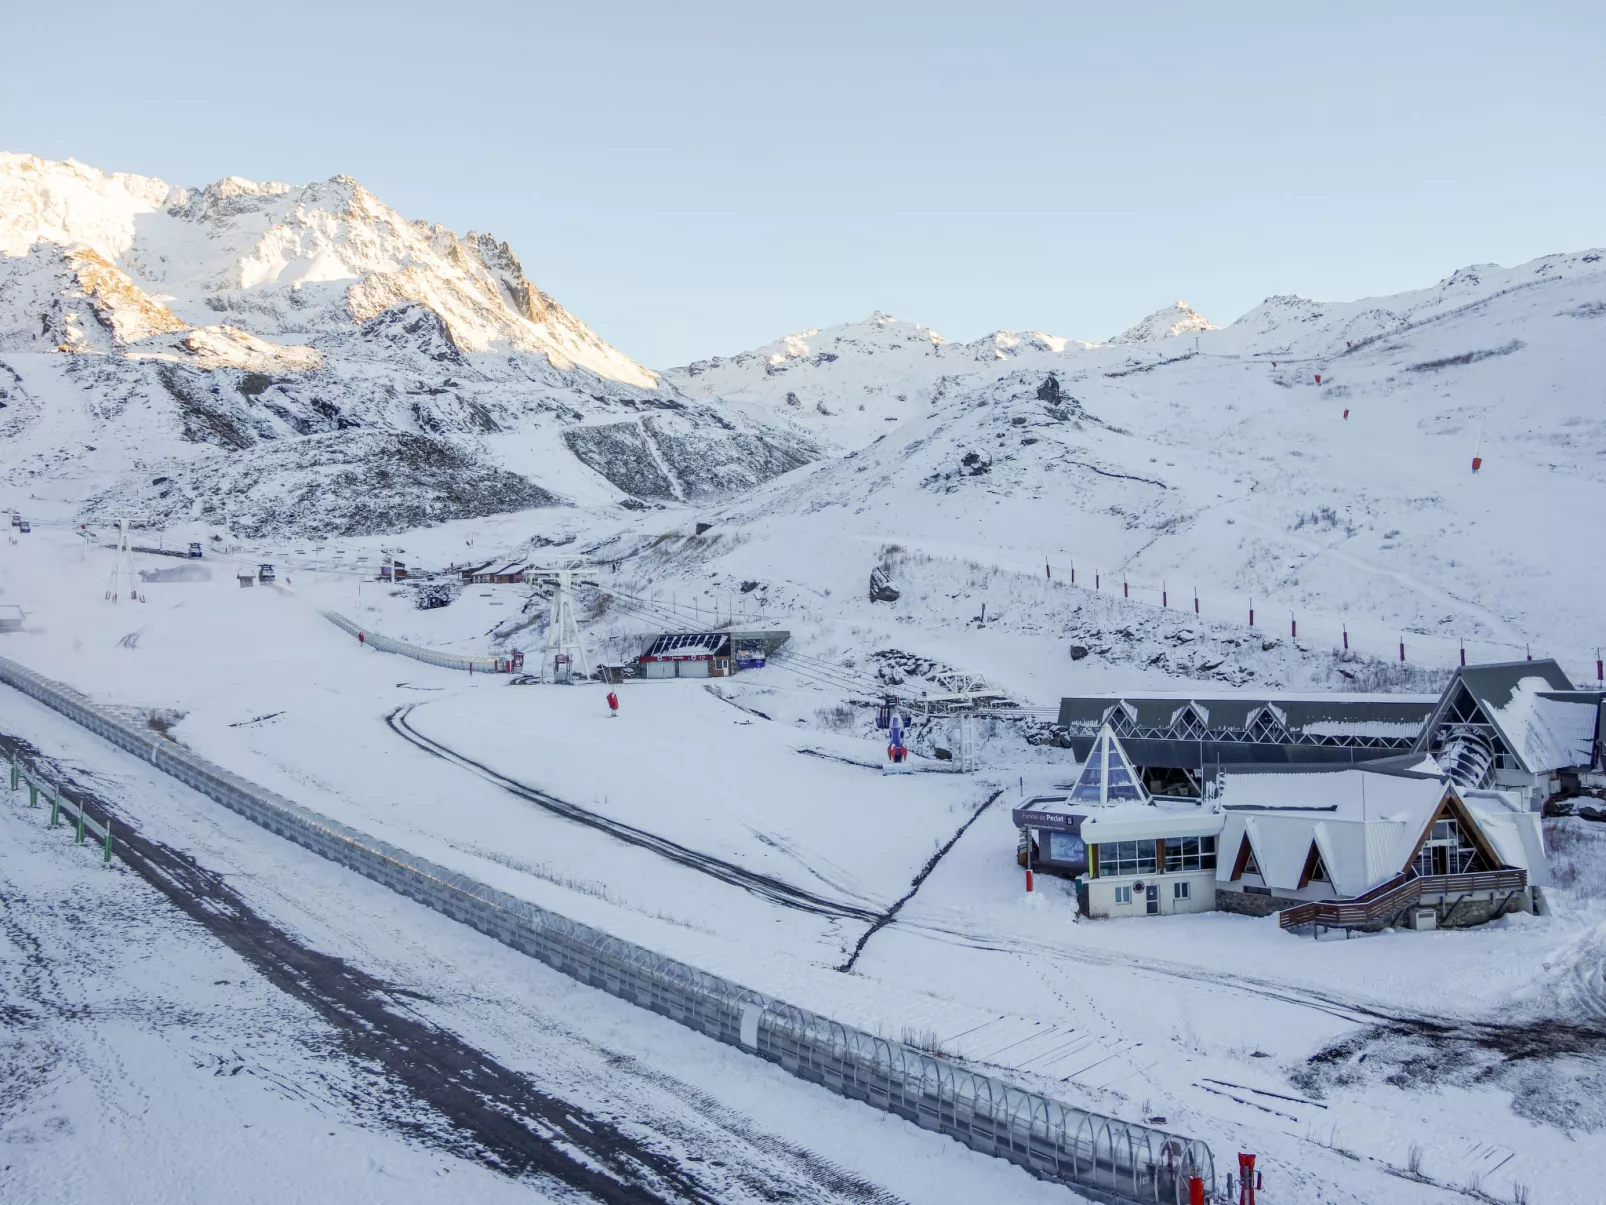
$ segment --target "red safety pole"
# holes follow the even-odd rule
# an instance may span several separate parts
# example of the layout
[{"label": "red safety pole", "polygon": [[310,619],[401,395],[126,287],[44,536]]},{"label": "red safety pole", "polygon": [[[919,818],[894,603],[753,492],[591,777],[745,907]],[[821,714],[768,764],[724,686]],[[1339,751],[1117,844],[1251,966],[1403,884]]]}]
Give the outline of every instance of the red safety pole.
[{"label": "red safety pole", "polygon": [[1238,1153],[1240,1186],[1239,1199],[1240,1205],[1255,1205],[1255,1195],[1257,1186],[1257,1177],[1255,1171],[1256,1155],[1247,1153]]},{"label": "red safety pole", "polygon": [[1464,642],[1462,640],[1460,648],[1460,664],[1463,668],[1466,664],[1466,656]]},{"label": "red safety pole", "polygon": [[1254,627],[1254,610],[1252,598],[1251,597],[1249,609],[1249,626]]},{"label": "red safety pole", "polygon": [[1071,583],[1074,587],[1076,578],[1075,573],[1074,562],[1072,562],[1071,567]]},{"label": "red safety pole", "polygon": [[1320,385],[1322,379],[1321,374],[1315,374],[1314,380],[1317,385]]},{"label": "red safety pole", "polygon": [[1128,583],[1123,579],[1123,598],[1129,597]]},{"label": "red safety pole", "polygon": [[1168,608],[1168,595],[1166,585],[1163,581],[1162,586],[1162,608]]},{"label": "red safety pole", "polygon": [[1596,661],[1597,667],[1597,682],[1606,682],[1606,665],[1603,661],[1600,648],[1597,648],[1597,657]]},{"label": "red safety pole", "polygon": [[1401,663],[1405,663],[1405,644],[1403,640],[1403,635],[1401,635],[1399,646],[1399,658]]},{"label": "red safety pole", "polygon": [[1052,579],[1051,568],[1047,561],[1045,561],[1045,573],[1047,580],[1051,581]]},{"label": "red safety pole", "polygon": [[1347,632],[1347,624],[1345,624],[1342,629],[1343,633],[1343,648],[1346,652],[1349,648],[1349,644]]},{"label": "red safety pole", "polygon": [[1033,872],[1030,866],[1028,865],[1025,872],[1026,892],[1030,893],[1034,891]]},{"label": "red safety pole", "polygon": [[1096,590],[1100,589],[1100,585],[1101,577],[1100,573],[1096,571],[1095,578],[1095,586]]},{"label": "red safety pole", "polygon": [[1205,1184],[1202,1178],[1194,1176],[1188,1179],[1189,1199],[1189,1205],[1206,1205],[1205,1190]]},{"label": "red safety pole", "polygon": [[1194,608],[1196,615],[1200,613],[1199,600],[1196,587],[1194,590]]},{"label": "red safety pole", "polygon": [[1297,639],[1297,620],[1291,612],[1291,639]]}]

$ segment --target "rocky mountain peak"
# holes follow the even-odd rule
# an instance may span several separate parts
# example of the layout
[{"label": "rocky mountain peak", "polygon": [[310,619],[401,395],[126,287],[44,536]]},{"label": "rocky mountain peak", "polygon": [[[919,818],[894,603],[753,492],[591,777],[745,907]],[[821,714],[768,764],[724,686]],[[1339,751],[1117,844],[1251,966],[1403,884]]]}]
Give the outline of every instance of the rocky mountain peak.
[{"label": "rocky mountain peak", "polygon": [[1114,344],[1126,344],[1150,342],[1182,335],[1220,329],[1196,312],[1186,301],[1179,300],[1174,305],[1159,309],[1108,341]]}]

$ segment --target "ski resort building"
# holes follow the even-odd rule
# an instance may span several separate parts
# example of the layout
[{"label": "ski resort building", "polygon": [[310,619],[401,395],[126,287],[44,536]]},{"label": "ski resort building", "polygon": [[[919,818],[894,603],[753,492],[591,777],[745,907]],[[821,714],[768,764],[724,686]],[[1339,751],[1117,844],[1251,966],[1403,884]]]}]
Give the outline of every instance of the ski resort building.
[{"label": "ski resort building", "polygon": [[518,584],[525,580],[526,566],[522,561],[498,565],[490,563],[466,575],[466,580],[472,584]]},{"label": "ski resort building", "polygon": [[1297,769],[1226,768],[1214,783],[1215,804],[1222,816],[1217,901],[1222,910],[1258,915],[1281,913],[1284,927],[1381,928],[1398,922],[1421,928],[1480,923],[1506,912],[1531,908],[1531,887],[1549,884],[1540,820],[1520,791],[1462,789],[1440,772],[1393,769],[1313,767]]},{"label": "ski resort building", "polygon": [[1014,810],[1025,865],[1077,881],[1078,909],[1091,917],[1147,916],[1218,909],[1257,916],[1279,913],[1284,928],[1376,929],[1401,923],[1420,928],[1474,924],[1533,906],[1531,888],[1549,883],[1540,821],[1523,791],[1460,787],[1425,754],[1412,769],[1381,761],[1357,766],[1248,764],[1214,772],[1201,798],[1187,800],[1150,793],[1110,725],[1099,731],[1068,794],[1036,797]]},{"label": "ski resort building", "polygon": [[683,677],[727,677],[732,671],[731,635],[727,632],[666,634],[657,636],[637,660],[641,676],[648,679]]},{"label": "ski resort building", "polygon": [[781,630],[760,631],[720,631],[697,633],[668,633],[655,636],[637,660],[638,671],[643,678],[703,677],[719,677],[731,675],[740,670],[763,668],[771,655],[789,640],[790,632]]},{"label": "ski resort building", "polygon": [[1158,798],[1150,794],[1113,733],[1107,728],[1100,733],[1068,795],[1038,796],[1014,810],[1014,820],[1025,832],[1027,865],[1077,880],[1079,910],[1092,917],[1142,916],[1215,909],[1217,842],[1223,817],[1200,802]]},{"label": "ski resort building", "polygon": [[1079,759],[1084,759],[1107,724],[1135,762],[1145,786],[1157,794],[1199,798],[1205,781],[1223,766],[1343,766],[1379,763],[1415,764],[1423,753],[1434,756],[1450,779],[1466,789],[1514,789],[1524,792],[1534,808],[1556,794],[1574,792],[1587,783],[1602,782],[1606,729],[1601,690],[1577,690],[1553,659],[1460,667],[1439,696],[1320,694],[1090,696],[1062,699],[1059,718]]}]

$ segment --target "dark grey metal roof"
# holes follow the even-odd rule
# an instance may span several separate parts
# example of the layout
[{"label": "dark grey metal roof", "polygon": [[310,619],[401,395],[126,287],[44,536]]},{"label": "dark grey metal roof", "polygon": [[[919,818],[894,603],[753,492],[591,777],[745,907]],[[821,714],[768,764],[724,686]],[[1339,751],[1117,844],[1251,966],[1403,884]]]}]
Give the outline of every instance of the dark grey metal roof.
[{"label": "dark grey metal roof", "polygon": [[[1423,726],[1416,743],[1417,749],[1425,751],[1432,747],[1436,733],[1452,712],[1452,707],[1463,688],[1498,734],[1508,753],[1525,771],[1534,772],[1554,767],[1530,765],[1524,734],[1505,731],[1508,721],[1501,714],[1511,703],[1518,685],[1526,679],[1540,678],[1552,688],[1541,696],[1587,704],[1593,699],[1599,707],[1599,692],[1575,690],[1571,681],[1554,659],[1545,658],[1461,667],[1456,670],[1428,720]],[[1530,723],[1542,722],[1531,716]],[[1597,715],[1597,733],[1601,723]]]},{"label": "dark grey metal roof", "polygon": [[[1487,708],[1499,709],[1508,706],[1518,683],[1527,678],[1541,677],[1555,690],[1572,692],[1573,684],[1555,660],[1547,658],[1533,661],[1518,661],[1470,666],[1459,668],[1450,686],[1458,679],[1465,684],[1473,697]],[[1444,694],[1449,695],[1449,687]]]},{"label": "dark grey metal roof", "polygon": [[1423,723],[1434,710],[1436,699],[1411,696],[1336,696],[1330,699],[1308,696],[1248,696],[1235,694],[1214,696],[1200,695],[1189,698],[1138,695],[1063,697],[1058,720],[1062,725],[1077,727],[1102,724],[1116,705],[1124,706],[1138,728],[1169,728],[1190,704],[1200,716],[1209,731],[1246,729],[1256,713],[1268,705],[1276,708],[1289,730],[1300,731],[1315,723]]}]

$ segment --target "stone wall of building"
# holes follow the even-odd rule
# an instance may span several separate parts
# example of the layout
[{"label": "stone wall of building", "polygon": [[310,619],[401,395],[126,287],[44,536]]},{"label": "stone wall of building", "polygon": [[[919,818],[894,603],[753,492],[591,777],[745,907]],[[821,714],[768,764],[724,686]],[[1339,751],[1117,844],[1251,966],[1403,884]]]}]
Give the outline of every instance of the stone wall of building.
[{"label": "stone wall of building", "polygon": [[1216,909],[1226,912],[1256,917],[1265,917],[1297,905],[1303,901],[1281,897],[1217,888],[1216,893]]}]

